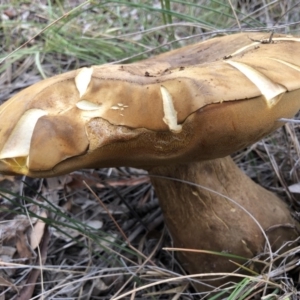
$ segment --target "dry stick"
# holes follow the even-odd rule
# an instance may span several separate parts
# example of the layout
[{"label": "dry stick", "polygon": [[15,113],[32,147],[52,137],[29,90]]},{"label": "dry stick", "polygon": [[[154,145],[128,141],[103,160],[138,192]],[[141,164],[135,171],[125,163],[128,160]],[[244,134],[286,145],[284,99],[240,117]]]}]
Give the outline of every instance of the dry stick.
[{"label": "dry stick", "polygon": [[134,300],[135,298],[135,293],[136,295],[135,291],[136,287],[136,282],[134,282],[134,291],[131,295],[130,300]]},{"label": "dry stick", "polygon": [[248,300],[255,299],[254,296],[256,295],[260,295],[258,294],[262,292],[264,288],[262,288],[260,289],[255,291],[251,294],[249,294],[251,295],[243,300]]},{"label": "dry stick", "polygon": [[[275,4],[281,0],[275,0],[272,2],[266,3],[266,4],[262,6],[248,14],[243,17],[242,17],[240,21],[243,21],[258,13],[262,10],[267,8],[268,7],[273,6],[271,5]],[[271,9],[270,7],[269,9]],[[278,25],[278,22],[277,23]]]},{"label": "dry stick", "polygon": [[88,0],[81,4],[76,7],[63,15],[57,19],[53,21],[37,33],[31,38],[21,45],[11,52],[1,60],[0,59],[0,64],[1,64],[8,58],[32,41],[37,37],[44,32],[49,28],[64,18],[68,16],[78,9],[91,2]]},{"label": "dry stick", "polygon": [[[82,279],[82,278],[75,280],[71,281],[73,282],[69,282],[62,284],[60,283],[54,287],[49,291],[45,292],[44,293],[48,294],[57,290],[60,289],[64,288],[73,284],[82,283],[83,280],[88,281],[96,280],[100,278],[99,277],[98,275],[96,276],[90,276],[92,277]],[[34,300],[38,299],[40,300],[40,296],[42,295],[38,295],[31,298],[30,299],[30,300]],[[101,276],[103,277],[109,277],[114,276],[110,274],[105,276]],[[116,275],[124,275],[124,271],[123,273],[113,274]]]},{"label": "dry stick", "polygon": [[[148,261],[154,266],[156,266],[154,262],[151,261],[151,257],[153,256],[162,240],[163,234],[162,234],[159,242],[155,248],[153,250],[148,257],[146,256],[137,249],[131,245],[126,235],[115,219],[106,206],[101,200],[95,193],[87,183],[83,180],[83,183],[97,200],[98,200],[108,215],[112,220],[120,232],[127,244],[128,244],[129,248],[135,251],[143,257],[145,258],[145,261],[139,267],[136,271],[135,273],[137,273],[145,266]],[[116,293],[111,300],[119,294],[120,294],[127,284],[132,280],[133,276],[133,274],[123,285]]]},{"label": "dry stick", "polygon": [[[161,47],[169,46],[176,42],[181,41],[190,40],[188,39],[199,37],[203,38],[204,36],[208,36],[213,34],[217,35],[218,34],[223,34],[234,33],[238,31],[235,29],[224,29],[222,30],[214,30],[213,32],[196,34],[184,37],[182,37],[178,39],[173,41],[167,42],[151,49],[140,52],[138,54],[134,54],[125,58],[112,62],[107,63],[107,65],[115,64],[119,64],[140,56],[146,54],[148,54],[154,51],[163,48]],[[297,25],[300,23],[300,21],[296,21],[298,22],[293,22],[286,25],[282,25],[274,27],[273,26],[273,30],[278,29],[284,28],[288,26]],[[266,31],[266,27],[259,27],[254,29],[248,30],[250,29],[244,29],[245,32],[251,32]],[[114,38],[118,39],[118,36],[114,37]],[[241,31],[241,29],[238,30]]]},{"label": "dry stick", "polygon": [[[194,253],[204,253],[214,255],[224,256],[224,253],[220,253],[209,250],[192,249],[184,248],[164,247],[163,246],[162,250],[169,251],[191,252]],[[251,259],[246,258],[237,256],[237,255],[232,254],[232,257],[241,259],[253,262],[254,263],[261,264],[269,267],[269,263],[265,261],[253,258]],[[296,227],[294,225],[290,224],[278,224],[280,225],[275,225],[265,230],[266,233],[274,229],[282,227],[287,228],[294,229],[298,231]],[[283,257],[284,257],[290,253],[295,252],[295,248],[293,248],[279,255],[275,258],[274,257],[273,262],[275,262]],[[296,253],[298,253],[298,250],[296,250]],[[276,251],[278,252],[280,249]],[[272,270],[270,274],[273,272]],[[299,249],[300,251],[300,246]]]},{"label": "dry stick", "polygon": [[[50,234],[48,228],[46,228],[45,231],[43,239],[41,244],[41,248],[39,252],[38,251],[39,264],[39,268],[35,269],[32,270],[27,280],[27,283],[36,283],[37,280],[40,275],[42,275],[43,270],[42,266],[44,263],[46,259],[47,251],[48,247],[48,243],[50,239]],[[17,300],[22,300],[31,299],[33,292],[34,292],[35,284],[33,284],[29,286],[25,285],[21,290],[19,294],[16,298],[13,299]],[[44,290],[42,285],[42,291],[44,294]],[[41,299],[44,299],[43,295]]]},{"label": "dry stick", "polygon": [[[35,283],[37,279],[40,274],[41,278],[41,289],[43,293],[44,291],[44,286],[43,281],[44,283],[43,274],[43,267],[46,257],[45,257],[47,250],[48,242],[50,238],[49,229],[48,231],[47,225],[45,229],[44,227],[44,231],[42,243],[42,247],[40,248],[38,244],[37,249],[38,257],[40,269],[38,269],[31,271],[31,273],[29,277],[29,279],[36,280],[32,282],[34,282]],[[33,226],[28,210],[26,206],[24,206],[25,208],[26,215],[29,221],[31,229],[33,230]],[[25,176],[23,176],[22,184],[20,186],[21,190],[19,195],[23,196],[23,191],[25,179]],[[34,287],[34,285],[30,288],[32,289],[26,290],[31,295],[32,295]],[[43,252],[42,254],[41,248],[42,248]],[[23,295],[19,296],[23,297]],[[44,299],[42,296],[42,300]],[[19,297],[18,298],[15,299],[19,299]]]},{"label": "dry stick", "polygon": [[[298,126],[297,127],[293,125],[288,123],[284,127],[290,137],[291,140],[290,147],[293,147],[297,154],[297,159],[295,162],[291,161],[292,168],[291,169],[289,172],[290,177],[293,178],[293,174],[295,173],[297,167],[298,167],[300,155],[300,142],[297,137],[296,131],[295,131]],[[297,121],[299,121],[298,119]],[[289,189],[290,191],[290,188]]]},{"label": "dry stick", "polygon": [[[145,266],[148,261],[150,261],[151,257],[154,255],[158,248],[158,245],[160,245],[162,241],[163,236],[164,236],[165,231],[164,229],[161,235],[160,239],[157,244],[153,250],[150,254],[148,258],[142,263],[136,271],[137,274],[144,266]],[[111,299],[112,300],[114,299],[114,297],[118,296],[130,281],[132,280],[133,276],[132,274],[131,276],[123,285],[115,294]]]},{"label": "dry stick", "polygon": [[256,272],[250,269],[250,267],[246,267],[245,265],[242,265],[230,259],[229,258],[229,262],[233,264],[238,267],[238,270],[242,270],[248,272],[248,273],[253,275],[254,276],[259,276],[259,273]]},{"label": "dry stick", "polygon": [[[118,35],[119,36],[112,36],[114,35],[109,36],[108,34],[107,39],[121,39],[125,37],[139,35],[144,35],[149,33],[156,32],[163,29],[171,27],[177,27],[175,28],[182,27],[187,27],[192,28],[190,27],[209,29],[207,30],[215,29],[213,28],[208,27],[210,26],[204,27],[205,24],[203,24],[199,23],[199,24],[188,22],[173,22],[175,23],[161,25],[159,26],[152,27],[148,29],[144,29],[139,31],[136,31]],[[275,0],[277,1],[279,0]]]},{"label": "dry stick", "polygon": [[[258,282],[259,284],[264,283],[269,284],[277,288],[281,289],[283,287],[279,284],[277,284],[268,280],[263,278],[262,276],[258,278],[258,277],[249,276],[241,274],[223,273],[202,273],[200,274],[195,274],[180,276],[166,279],[156,282],[151,283],[140,287],[136,288],[134,292],[140,291],[156,285],[159,285],[179,280],[194,278],[201,277],[222,276],[232,276],[240,278],[247,278],[250,280]],[[133,291],[129,291],[117,297],[118,298],[113,298],[113,300],[117,300],[122,299],[127,296],[131,294],[132,294]]]},{"label": "dry stick", "polygon": [[240,31],[242,31],[241,25],[235,10],[232,4],[231,0],[228,0],[228,1],[230,5],[236,20],[238,26]]},{"label": "dry stick", "polygon": [[289,119],[285,118],[281,118],[277,120],[283,122],[294,123],[299,124],[300,122],[300,120],[296,119]]},{"label": "dry stick", "polygon": [[[149,258],[139,251],[139,250],[132,246],[126,235],[119,225],[106,206],[101,200],[90,187],[84,180],[83,182],[84,184],[93,195],[99,202],[106,212],[111,219],[114,223],[117,228],[120,232],[124,239],[126,243],[129,247],[131,249],[140,255],[147,260]],[[156,266],[156,264],[150,260],[148,261],[154,266]]]},{"label": "dry stick", "polygon": [[220,253],[213,251],[209,250],[193,249],[184,248],[170,247],[164,247],[163,250],[170,251],[181,251],[195,253],[205,253],[209,254],[222,256],[226,256],[234,258],[236,258],[247,261],[250,259],[246,258],[237,255],[231,254],[226,253],[226,255],[223,255],[225,254],[220,252]]},{"label": "dry stick", "polygon": [[288,198],[290,206],[291,205],[295,205],[293,206],[297,207],[297,204],[293,198],[284,179],[283,179],[273,155],[271,155],[269,150],[267,146],[263,140],[263,144],[269,159],[271,163],[272,168],[274,171],[286,194]]},{"label": "dry stick", "polygon": [[281,20],[281,19],[294,9],[295,7],[300,5],[300,2],[299,1],[297,2],[282,14],[275,24],[274,26],[276,26]]}]

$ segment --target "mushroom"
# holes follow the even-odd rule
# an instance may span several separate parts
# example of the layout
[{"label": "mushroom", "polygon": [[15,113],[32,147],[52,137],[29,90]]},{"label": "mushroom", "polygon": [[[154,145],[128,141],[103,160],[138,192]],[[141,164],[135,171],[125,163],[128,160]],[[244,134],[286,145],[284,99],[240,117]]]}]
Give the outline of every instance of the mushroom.
[{"label": "mushroom", "polygon": [[[166,223],[175,247],[223,252],[250,259],[265,250],[266,232],[273,251],[280,248],[285,242],[296,238],[299,225],[291,216],[286,204],[273,194],[254,183],[235,165],[229,155],[254,143],[284,124],[280,119],[293,117],[300,108],[300,38],[276,34],[271,41],[262,39],[263,33],[240,33],[235,35],[219,37],[197,44],[172,51],[144,61],[127,65],[109,65],[86,67],[44,80],[20,92],[0,107],[0,172],[8,174],[23,174],[34,177],[49,177],[67,173],[82,168],[125,166],[139,167],[148,170],[160,202]],[[185,269],[190,273],[231,272],[237,267],[225,257],[208,254],[182,251],[177,255]],[[279,226],[286,223],[293,226]]]}]

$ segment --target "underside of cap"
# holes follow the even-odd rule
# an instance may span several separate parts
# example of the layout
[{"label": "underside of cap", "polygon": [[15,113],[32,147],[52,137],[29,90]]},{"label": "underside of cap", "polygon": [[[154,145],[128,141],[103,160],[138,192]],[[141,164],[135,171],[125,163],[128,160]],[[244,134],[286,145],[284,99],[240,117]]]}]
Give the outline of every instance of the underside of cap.
[{"label": "underside of cap", "polygon": [[[107,65],[84,68],[44,80],[22,91],[0,107],[1,130],[0,135],[0,171],[4,173],[19,173],[34,176],[53,176],[81,168],[86,168],[128,165],[148,168],[153,166],[214,158],[227,155],[258,140],[281,125],[278,119],[292,117],[300,108],[300,42],[298,38],[287,36],[275,36],[270,44],[264,41],[268,34],[256,33],[242,33],[234,35],[220,37],[180,49],[131,65]],[[52,153],[45,163],[42,153]]]}]

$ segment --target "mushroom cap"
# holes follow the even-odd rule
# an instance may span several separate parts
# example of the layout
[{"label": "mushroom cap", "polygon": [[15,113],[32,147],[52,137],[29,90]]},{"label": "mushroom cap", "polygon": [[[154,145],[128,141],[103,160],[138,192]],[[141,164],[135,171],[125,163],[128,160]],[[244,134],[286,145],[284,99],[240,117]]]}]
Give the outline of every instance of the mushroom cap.
[{"label": "mushroom cap", "polygon": [[54,176],[82,168],[118,166],[130,166],[148,168],[156,166],[210,159],[226,156],[257,141],[283,124],[279,119],[292,117],[300,108],[300,38],[288,36],[274,36],[270,44],[260,39],[268,35],[260,33],[242,33],[233,35],[215,38],[201,43],[185,47],[132,65],[104,65],[81,69],[52,77],[33,85],[14,96],[0,107],[0,172],[8,174],[24,174],[35,177]]}]

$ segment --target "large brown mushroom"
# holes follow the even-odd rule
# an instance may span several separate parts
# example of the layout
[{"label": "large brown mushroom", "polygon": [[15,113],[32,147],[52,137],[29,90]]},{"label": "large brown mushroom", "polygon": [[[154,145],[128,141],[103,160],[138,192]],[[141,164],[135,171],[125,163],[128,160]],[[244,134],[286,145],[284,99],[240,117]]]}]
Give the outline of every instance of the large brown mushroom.
[{"label": "large brown mushroom", "polygon": [[[300,38],[278,35],[269,40],[263,40],[268,35],[260,33],[241,33],[229,36],[219,37],[158,56],[141,62],[128,65],[106,65],[80,69],[42,81],[20,92],[0,107],[0,172],[8,174],[23,174],[34,177],[48,177],[66,173],[82,168],[125,166],[144,168],[150,172],[152,181],[160,201],[166,223],[176,247],[224,252],[247,258],[251,258],[264,251],[266,240],[265,230],[273,250],[280,248],[286,242],[296,238],[298,224],[291,216],[288,207],[273,194],[254,183],[236,166],[228,155],[252,144],[284,124],[280,119],[293,117],[300,108]],[[182,264],[189,273],[229,272],[237,268],[228,258],[204,253],[183,252],[177,253]],[[191,186],[186,181],[200,184]],[[173,181],[162,176],[179,179]]]}]

